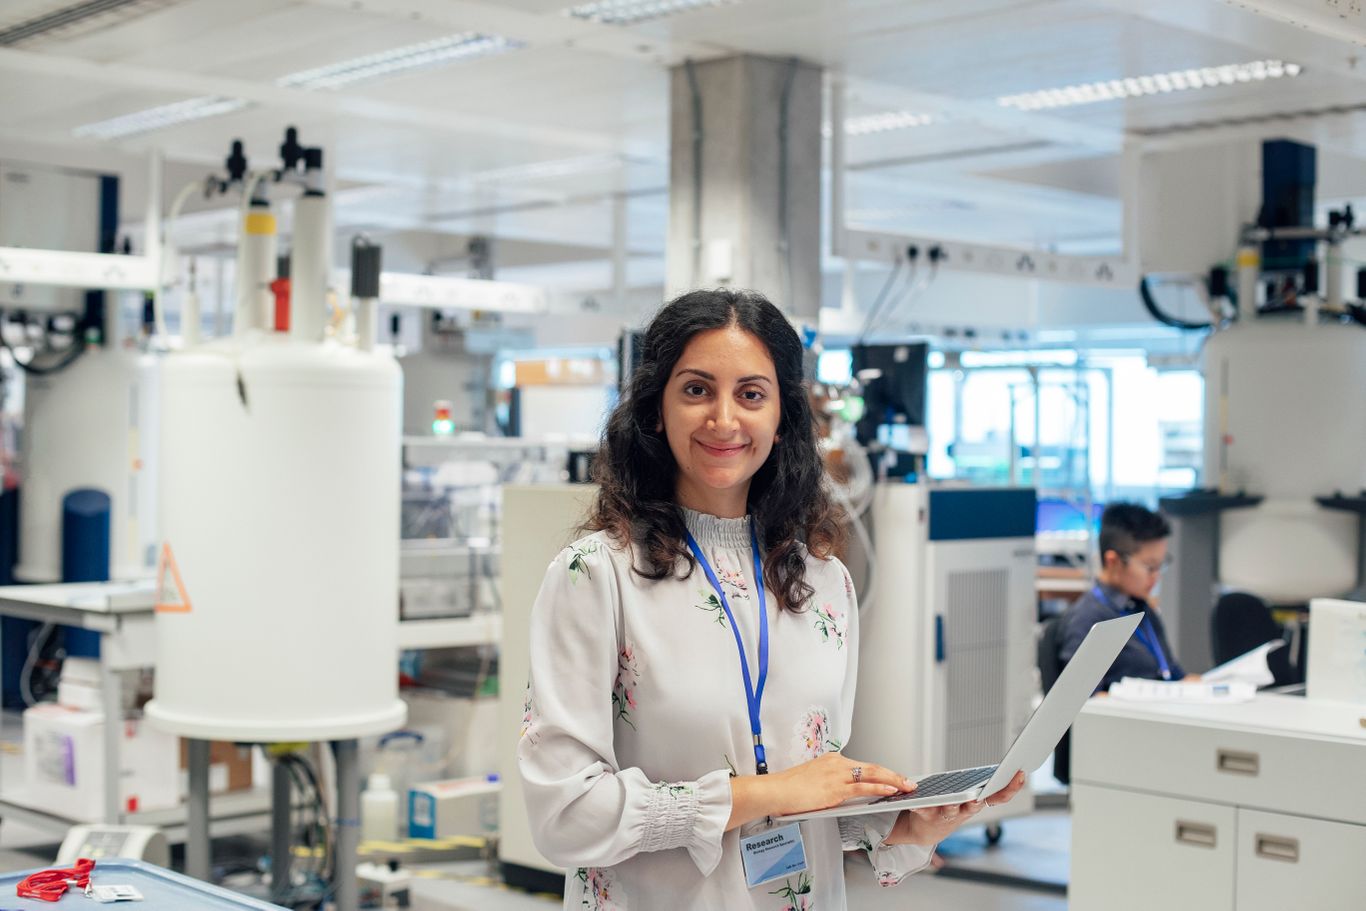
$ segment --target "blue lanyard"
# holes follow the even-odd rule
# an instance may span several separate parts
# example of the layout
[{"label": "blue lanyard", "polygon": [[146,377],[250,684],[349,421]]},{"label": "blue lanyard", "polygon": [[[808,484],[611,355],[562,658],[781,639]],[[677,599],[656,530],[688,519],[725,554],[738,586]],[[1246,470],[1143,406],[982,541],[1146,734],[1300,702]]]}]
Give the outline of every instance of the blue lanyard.
[{"label": "blue lanyard", "polygon": [[[1164,680],[1171,680],[1171,673],[1169,664],[1161,647],[1160,642],[1152,625],[1151,618],[1147,616],[1146,611],[1143,622],[1134,633],[1142,643],[1152,654],[1158,663],[1160,672]],[[1104,603],[1112,608],[1124,612],[1121,608],[1114,604],[1098,584],[1092,592]]]},{"label": "blue lanyard", "polygon": [[760,711],[768,669],[768,625],[762,568],[756,532],[751,522],[751,538],[753,554],[755,583],[758,594],[760,628],[758,657],[759,671],[757,686],[752,684],[745,648],[726,595],[712,568],[691,533],[686,531],[687,544],[716,592],[736,641],[746,693],[748,711],[752,733],[757,774],[767,774],[768,770],[762,737]]}]

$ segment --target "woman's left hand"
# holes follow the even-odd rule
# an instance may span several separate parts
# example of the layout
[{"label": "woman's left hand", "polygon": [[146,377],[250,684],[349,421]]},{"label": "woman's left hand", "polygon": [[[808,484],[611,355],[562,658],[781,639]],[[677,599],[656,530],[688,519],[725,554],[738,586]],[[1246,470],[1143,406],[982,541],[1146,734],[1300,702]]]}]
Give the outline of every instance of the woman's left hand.
[{"label": "woman's left hand", "polygon": [[968,823],[983,808],[1009,802],[1025,785],[1025,774],[1019,771],[1005,788],[983,799],[962,804],[919,808],[902,811],[894,827],[885,840],[885,844],[914,844],[928,847],[938,844],[960,827]]}]

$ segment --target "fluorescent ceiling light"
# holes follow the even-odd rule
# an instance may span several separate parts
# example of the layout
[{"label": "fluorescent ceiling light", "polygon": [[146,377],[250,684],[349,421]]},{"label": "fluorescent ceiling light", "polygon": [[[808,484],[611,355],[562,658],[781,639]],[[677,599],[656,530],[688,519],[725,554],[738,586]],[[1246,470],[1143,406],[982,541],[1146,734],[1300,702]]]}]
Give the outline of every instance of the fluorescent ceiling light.
[{"label": "fluorescent ceiling light", "polygon": [[364,81],[371,81],[401,73],[444,66],[460,60],[502,53],[520,48],[523,43],[500,36],[466,32],[426,42],[422,42],[286,75],[276,80],[278,86],[308,89],[333,89]]},{"label": "fluorescent ceiling light", "polygon": [[40,38],[69,39],[125,23],[130,20],[173,4],[179,0],[86,0],[81,2],[63,6],[41,15],[31,17],[0,28],[0,46],[13,46]]},{"label": "fluorescent ceiling light", "polygon": [[1075,85],[998,97],[997,104],[1027,111],[1089,104],[1119,99],[1299,76],[1304,69],[1297,64],[1274,60],[1260,60],[1249,63],[1200,68]]},{"label": "fluorescent ceiling light", "polygon": [[246,107],[248,103],[241,99],[221,97],[199,97],[80,126],[72,130],[75,136],[102,139],[114,139],[157,130],[184,123],[233,112]]},{"label": "fluorescent ceiling light", "polygon": [[564,14],[572,17],[610,25],[625,26],[700,9],[733,4],[740,0],[599,0],[574,6],[563,10]]},{"label": "fluorescent ceiling light", "polygon": [[[924,126],[936,122],[935,115],[899,110],[848,118],[844,121],[846,135],[854,136],[865,135]],[[822,135],[829,139],[832,131],[829,122],[822,125]]]},{"label": "fluorescent ceiling light", "polygon": [[613,171],[634,162],[624,156],[610,153],[602,153],[563,159],[527,163],[482,171],[474,174],[466,179],[471,184],[521,183],[533,181]]}]

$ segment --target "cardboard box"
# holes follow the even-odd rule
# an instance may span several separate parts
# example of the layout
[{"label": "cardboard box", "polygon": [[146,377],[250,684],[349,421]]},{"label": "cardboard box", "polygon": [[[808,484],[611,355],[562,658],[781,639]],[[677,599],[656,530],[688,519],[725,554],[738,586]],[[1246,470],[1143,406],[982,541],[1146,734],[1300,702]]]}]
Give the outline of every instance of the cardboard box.
[{"label": "cardboard box", "polygon": [[[230,742],[212,741],[210,745],[210,759],[209,778],[211,795],[252,789],[253,784],[252,763],[252,747],[240,746]],[[188,742],[182,738],[179,742],[179,793],[183,800],[188,794]]]},{"label": "cardboard box", "polygon": [[502,785],[497,775],[421,783],[410,788],[408,799],[408,838],[441,838],[458,835],[473,836],[484,836],[496,834],[498,826],[498,800]]},{"label": "cardboard box", "polygon": [[[105,785],[104,746],[104,717],[102,713],[45,703],[23,712],[25,783],[24,791],[7,795],[29,805],[81,821],[103,821]],[[176,738],[140,721],[121,722],[119,804],[127,812],[174,807],[178,800],[175,786]]]}]

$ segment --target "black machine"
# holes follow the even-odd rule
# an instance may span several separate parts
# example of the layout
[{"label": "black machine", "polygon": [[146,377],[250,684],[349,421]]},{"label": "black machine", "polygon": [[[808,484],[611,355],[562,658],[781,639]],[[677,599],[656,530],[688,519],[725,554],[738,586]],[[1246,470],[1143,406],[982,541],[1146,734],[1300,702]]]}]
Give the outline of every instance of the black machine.
[{"label": "black machine", "polygon": [[914,471],[916,457],[924,453],[911,443],[910,429],[923,429],[926,423],[926,400],[928,343],[919,343],[876,345],[857,345],[852,348],[852,369],[862,388],[865,411],[855,427],[856,437],[861,444],[880,453],[877,457],[889,456],[887,475],[904,476]]}]

